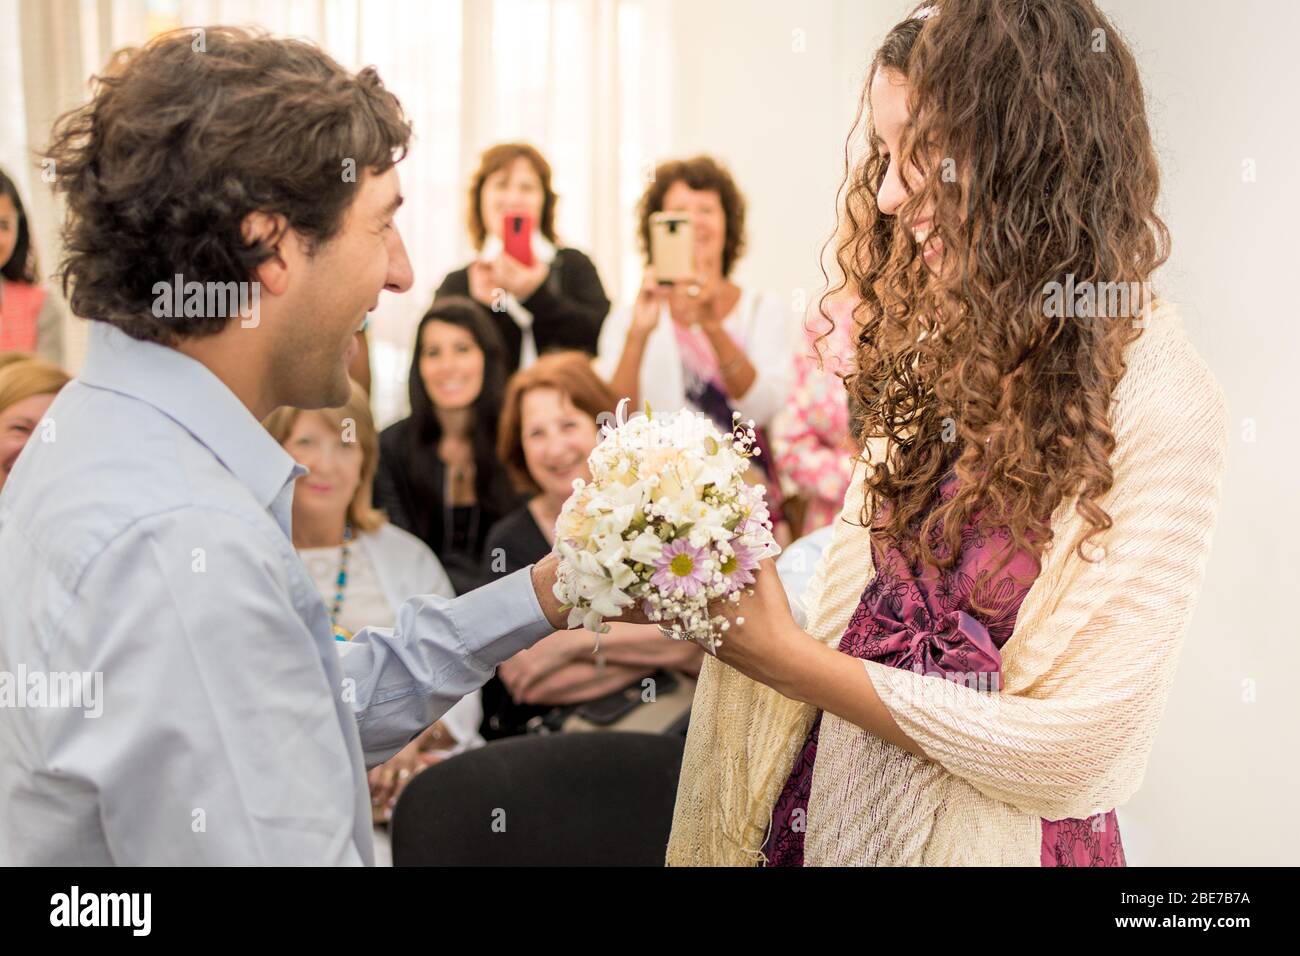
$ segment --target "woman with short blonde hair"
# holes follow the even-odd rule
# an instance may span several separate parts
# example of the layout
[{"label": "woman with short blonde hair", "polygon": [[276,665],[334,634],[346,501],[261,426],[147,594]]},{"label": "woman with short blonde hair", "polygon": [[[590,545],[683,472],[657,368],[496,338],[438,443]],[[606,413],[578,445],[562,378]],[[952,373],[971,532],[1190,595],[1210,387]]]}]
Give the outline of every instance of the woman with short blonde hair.
[{"label": "woman with short blonde hair", "polygon": [[[336,639],[344,642],[364,626],[392,627],[402,604],[416,593],[455,597],[450,580],[436,556],[421,540],[390,523],[372,503],[373,482],[378,464],[379,442],[365,390],[354,380],[348,402],[340,408],[305,410],[281,407],[263,422],[268,431],[308,472],[297,479],[294,491],[292,528],[294,544],[328,608]],[[376,819],[385,821],[406,779],[442,754],[463,750],[483,742],[477,731],[482,712],[478,690],[452,707],[443,717],[387,762],[371,770],[369,778]]]},{"label": "woman with short blonde hair", "polygon": [[59,367],[43,360],[20,353],[0,354],[0,490],[4,486],[21,453],[60,390],[70,381],[69,376]]},{"label": "woman with short blonde hair", "polygon": [[317,414],[342,436],[351,435],[361,453],[360,479],[347,507],[346,518],[358,531],[375,531],[386,521],[384,514],[375,508],[372,501],[374,479],[378,466],[379,450],[378,437],[368,399],[364,390],[354,381],[349,400],[343,407],[308,411],[289,407],[278,408],[263,423],[272,436],[282,445],[287,443],[300,414]]}]

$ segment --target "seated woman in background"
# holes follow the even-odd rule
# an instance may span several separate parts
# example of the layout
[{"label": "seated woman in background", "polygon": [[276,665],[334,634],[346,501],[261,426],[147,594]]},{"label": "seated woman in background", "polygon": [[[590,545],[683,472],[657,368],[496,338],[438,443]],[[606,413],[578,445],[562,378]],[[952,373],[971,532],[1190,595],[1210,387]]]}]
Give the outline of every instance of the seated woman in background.
[{"label": "seated woman in background", "polygon": [[393,523],[417,536],[433,550],[447,571],[457,594],[463,594],[483,583],[481,567],[484,540],[491,525],[515,506],[518,499],[494,449],[505,376],[500,338],[487,310],[465,297],[436,301],[419,322],[409,376],[410,415],[385,429],[381,435],[379,464],[375,479],[375,503]]},{"label": "seated woman in background", "polygon": [[[590,357],[577,351],[544,355],[534,366],[513,376],[506,393],[500,428],[499,454],[519,486],[533,492],[533,498],[492,527],[484,554],[488,574],[505,574],[538,561],[553,549],[555,522],[576,478],[591,481],[587,460],[598,439],[597,416],[615,405],[613,393],[592,369]],[[662,668],[696,675],[701,665],[702,649],[691,643],[665,640],[655,626],[611,622],[610,632],[601,635],[599,653],[594,656],[595,634],[582,630],[558,631],[501,665],[496,676],[483,687],[484,735],[490,738],[523,732],[528,721],[556,706],[591,701],[635,683]]]},{"label": "seated woman in background", "polygon": [[35,353],[55,366],[63,363],[63,311],[56,296],[40,284],[35,249],[25,210],[13,180],[0,169],[0,353],[16,351]]},{"label": "seated woman in background", "polygon": [[[295,482],[292,520],[293,542],[327,606],[337,639],[344,642],[365,625],[393,627],[401,604],[416,593],[454,597],[450,580],[435,556],[421,540],[389,523],[372,505],[372,487],[378,459],[378,440],[365,391],[353,381],[351,397],[343,408],[314,410],[280,408],[263,422],[267,430],[308,472]],[[399,753],[370,772],[371,793],[379,817],[385,819],[404,780],[441,756],[483,743],[477,729],[482,715],[478,691],[464,698]]]},{"label": "seated woman in background", "polygon": [[[729,278],[745,247],[745,201],[729,172],[709,156],[661,163],[641,200],[639,236],[647,267],[635,304],[615,311],[600,333],[598,368],[619,398],[628,397],[634,410],[649,404],[653,410],[669,413],[688,405],[708,415],[725,431],[731,431],[733,410],[754,421],[759,428],[759,462],[769,490],[769,506],[778,525],[781,517],[779,486],[765,431],[788,396],[793,373],[792,354],[798,335],[797,320],[784,298],[741,288]],[[650,225],[652,216],[663,211],[686,213],[692,224],[695,272],[693,280],[661,286],[650,262]]]},{"label": "seated woman in background", "polygon": [[[505,346],[506,374],[528,366],[538,355],[554,349],[580,349],[594,355],[601,327],[610,305],[594,263],[580,251],[560,245],[554,226],[557,197],[552,188],[550,165],[534,147],[516,142],[489,147],[483,154],[469,190],[468,226],[478,257],[467,266],[447,274],[435,297],[468,296],[488,309]],[[524,215],[532,219],[532,265],[525,265],[506,252],[502,236],[505,216]]]},{"label": "seated woman in background", "polygon": [[786,403],[772,421],[771,434],[773,454],[786,504],[785,512],[796,537],[806,535],[830,524],[841,510],[859,449],[850,432],[848,394],[843,377],[852,367],[856,353],[856,325],[852,318],[856,298],[840,296],[825,303],[826,314],[815,304],[805,325],[805,348],[794,357],[794,383]]},{"label": "seated woman in background", "polygon": [[62,369],[43,360],[18,353],[0,355],[0,437],[0,490],[2,490],[22,450],[35,432],[57,394],[70,379]]}]

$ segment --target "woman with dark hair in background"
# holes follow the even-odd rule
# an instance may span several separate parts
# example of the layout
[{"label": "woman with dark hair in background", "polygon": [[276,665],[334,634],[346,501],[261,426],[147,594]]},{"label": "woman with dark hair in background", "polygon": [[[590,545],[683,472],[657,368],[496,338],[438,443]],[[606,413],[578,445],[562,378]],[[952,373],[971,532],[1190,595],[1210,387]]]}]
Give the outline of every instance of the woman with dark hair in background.
[{"label": "woman with dark hair in background", "polygon": [[442,563],[459,595],[480,585],[482,550],[488,529],[518,501],[507,474],[495,455],[496,434],[505,382],[501,340],[486,310],[471,300],[455,297],[437,301],[425,314],[418,325],[409,376],[410,415],[385,429],[380,436],[380,461],[375,480],[374,505],[386,512],[393,523],[425,541]]},{"label": "woman with dark hair in background", "polygon": [[[594,355],[600,330],[610,305],[594,263],[579,250],[561,245],[554,226],[557,196],[552,187],[550,165],[537,149],[521,142],[495,145],[484,152],[469,189],[468,229],[478,256],[471,264],[448,274],[436,294],[438,301],[447,296],[468,296],[488,309],[504,344],[507,375],[527,366],[539,355],[554,349],[578,349]],[[525,265],[505,250],[502,231],[506,215],[525,215],[534,223],[531,237],[532,265]]]},{"label": "woman with dark hair in background", "polygon": [[0,352],[18,351],[35,353],[55,365],[61,365],[63,360],[62,326],[63,314],[58,299],[40,284],[36,253],[26,212],[14,182],[4,171],[0,169]]}]

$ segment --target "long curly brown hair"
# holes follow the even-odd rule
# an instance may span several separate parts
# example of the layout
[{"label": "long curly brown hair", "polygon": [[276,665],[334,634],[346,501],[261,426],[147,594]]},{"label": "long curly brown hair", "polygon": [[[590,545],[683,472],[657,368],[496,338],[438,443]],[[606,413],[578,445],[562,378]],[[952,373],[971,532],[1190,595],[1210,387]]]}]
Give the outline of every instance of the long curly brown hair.
[{"label": "long curly brown hair", "polygon": [[[1013,538],[1002,565],[1020,548],[1040,558],[1052,535],[1049,519],[1060,502],[1077,493],[1077,510],[1090,527],[1076,547],[1112,525],[1098,501],[1112,486],[1110,400],[1125,367],[1123,351],[1141,332],[1149,277],[1168,258],[1168,230],[1155,212],[1159,175],[1136,61],[1092,0],[935,0],[926,16],[909,18],[891,30],[873,60],[845,152],[845,178],[839,197],[844,220],[834,249],[843,278],[822,300],[848,290],[860,299],[854,318],[859,327],[856,369],[846,377],[859,443],[885,437],[884,461],[866,461],[866,491],[884,506],[862,522],[921,558],[947,569],[957,560],[963,526],[1006,527]],[[906,80],[910,116],[895,161],[924,171],[896,216],[881,214],[876,201],[890,160],[878,149],[867,92],[877,70],[897,70]],[[1074,288],[1137,290],[1125,314],[1086,319],[1049,307],[1047,290],[1073,276]],[[943,242],[943,266],[931,271],[903,221],[932,207],[931,233]],[[953,469],[959,482],[956,494],[940,502],[937,488]],[[859,160],[851,157],[865,115],[867,142]]]}]

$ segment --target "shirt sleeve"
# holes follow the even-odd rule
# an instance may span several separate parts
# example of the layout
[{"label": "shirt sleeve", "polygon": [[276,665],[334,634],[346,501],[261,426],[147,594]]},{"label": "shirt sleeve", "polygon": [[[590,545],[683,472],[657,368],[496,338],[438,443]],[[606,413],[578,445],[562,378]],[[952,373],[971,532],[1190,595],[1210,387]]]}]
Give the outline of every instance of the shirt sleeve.
[{"label": "shirt sleeve", "polygon": [[102,713],[87,719],[78,712],[49,710],[41,739],[49,772],[80,780],[98,793],[104,837],[118,865],[361,864],[352,834],[356,800],[349,748],[317,645],[292,604],[283,565],[266,532],[218,510],[182,509],[139,522],[94,558],[78,587],[48,659],[53,669],[103,674]]},{"label": "shirt sleeve", "polygon": [[530,566],[454,599],[425,595],[413,597],[400,607],[395,628],[364,628],[354,636],[341,660],[356,714],[367,766],[390,758],[418,732],[435,721],[463,697],[482,686],[500,664],[554,630],[544,616],[533,588]]}]

